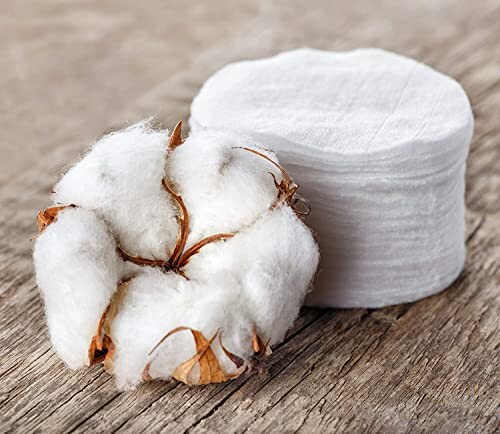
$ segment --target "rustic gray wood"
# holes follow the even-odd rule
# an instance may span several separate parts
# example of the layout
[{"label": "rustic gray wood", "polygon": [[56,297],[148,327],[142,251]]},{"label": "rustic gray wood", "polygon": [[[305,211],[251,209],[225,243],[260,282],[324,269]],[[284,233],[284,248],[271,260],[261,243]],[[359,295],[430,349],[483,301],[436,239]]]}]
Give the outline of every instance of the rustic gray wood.
[{"label": "rustic gray wood", "polygon": [[[500,50],[500,1],[462,2],[447,0],[403,2],[396,0],[373,1],[270,1],[208,2],[115,0],[111,1],[3,0],[0,21],[0,87],[0,183],[0,432],[247,432],[498,432],[500,428]],[[47,203],[49,189],[60,171],[106,130],[152,115],[167,125],[188,117],[190,101],[203,81],[221,65],[237,59],[258,57],[303,45],[332,49],[377,46],[421,59],[460,81],[470,96],[476,118],[476,130],[467,174],[467,265],[459,279],[445,292],[417,303],[375,310],[305,310],[285,342],[276,348],[265,372],[228,383],[195,388],[172,383],[153,382],[128,393],[120,393],[100,366],[71,373],[51,350],[44,321],[43,306],[33,279],[30,237],[35,235],[34,215]]]}]

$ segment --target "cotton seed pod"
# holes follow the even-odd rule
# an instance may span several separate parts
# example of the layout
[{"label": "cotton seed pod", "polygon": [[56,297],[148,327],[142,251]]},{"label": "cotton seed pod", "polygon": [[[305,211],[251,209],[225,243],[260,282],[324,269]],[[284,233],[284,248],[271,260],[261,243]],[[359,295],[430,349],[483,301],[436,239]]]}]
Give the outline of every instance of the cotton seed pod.
[{"label": "cotton seed pod", "polygon": [[148,123],[140,123],[124,130],[105,136],[73,167],[64,175],[54,189],[53,206],[40,212],[37,218],[40,234],[36,240],[34,255],[37,282],[44,299],[51,340],[57,353],[72,369],[103,362],[106,369],[115,375],[119,387],[126,389],[156,378],[177,380],[189,384],[203,384],[229,380],[250,369],[258,358],[269,356],[271,346],[280,343],[295,319],[314,275],[319,259],[318,247],[301,217],[308,211],[307,203],[296,195],[297,187],[272,152],[259,148],[248,138],[220,131],[202,131],[182,141],[180,123],[168,138],[168,131],[152,129]]}]

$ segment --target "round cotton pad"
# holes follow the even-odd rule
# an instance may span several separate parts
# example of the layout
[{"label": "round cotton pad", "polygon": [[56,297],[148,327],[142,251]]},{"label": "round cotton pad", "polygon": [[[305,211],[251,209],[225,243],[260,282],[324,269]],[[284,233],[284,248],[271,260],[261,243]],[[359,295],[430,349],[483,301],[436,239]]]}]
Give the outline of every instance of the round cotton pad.
[{"label": "round cotton pad", "polygon": [[307,302],[312,305],[343,307],[375,307],[412,301],[439,292],[450,284],[460,273],[464,260],[464,170],[473,128],[473,117],[467,96],[457,82],[421,63],[383,50],[369,49],[341,52],[300,49],[262,60],[238,62],[224,67],[207,81],[192,104],[191,127],[193,131],[208,128],[232,130],[252,137],[276,152],[298,182],[314,208],[309,222],[318,234],[322,256],[319,275]]}]

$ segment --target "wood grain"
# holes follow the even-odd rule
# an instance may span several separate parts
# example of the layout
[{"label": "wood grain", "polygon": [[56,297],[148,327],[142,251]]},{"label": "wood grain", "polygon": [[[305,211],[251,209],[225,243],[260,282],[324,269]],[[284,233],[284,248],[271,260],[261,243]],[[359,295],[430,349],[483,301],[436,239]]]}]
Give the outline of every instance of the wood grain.
[{"label": "wood grain", "polygon": [[[0,219],[0,432],[329,432],[498,432],[500,428],[500,128],[500,5],[499,1],[463,2],[448,0],[401,2],[396,0],[368,1],[299,1],[182,2],[153,0],[146,5],[131,0],[25,1],[4,0],[0,20],[0,84],[3,92],[0,101]],[[467,174],[467,264],[460,278],[443,293],[416,303],[375,310],[305,310],[284,343],[276,348],[265,373],[223,384],[193,388],[173,383],[153,382],[127,394],[116,390],[110,377],[98,366],[76,372],[69,371],[51,350],[44,319],[43,305],[33,279],[30,238],[37,232],[34,221],[37,209],[47,204],[48,193],[59,172],[105,131],[152,115],[169,126],[188,118],[190,101],[204,80],[221,65],[238,59],[259,57],[300,45],[339,50],[374,45],[417,58],[456,78],[469,93],[477,123]]]}]

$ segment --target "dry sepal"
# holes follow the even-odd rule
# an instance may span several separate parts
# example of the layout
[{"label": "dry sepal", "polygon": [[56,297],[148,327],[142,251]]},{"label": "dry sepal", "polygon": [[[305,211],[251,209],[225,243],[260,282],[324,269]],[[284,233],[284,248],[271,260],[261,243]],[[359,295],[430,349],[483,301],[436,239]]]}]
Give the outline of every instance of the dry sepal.
[{"label": "dry sepal", "polygon": [[206,131],[182,140],[180,122],[168,139],[166,131],[154,130],[145,122],[106,136],[96,143],[86,156],[65,174],[54,189],[53,198],[56,205],[40,212],[37,217],[40,234],[36,241],[34,257],[38,285],[43,293],[51,338],[56,351],[71,368],[99,363],[116,376],[119,387],[126,388],[157,378],[173,378],[187,384],[207,384],[235,378],[269,355],[271,346],[281,342],[295,318],[317,267],[318,250],[310,231],[300,219],[310,211],[307,203],[296,194],[298,188],[272,152],[256,147],[251,140],[224,132]]},{"label": "dry sepal", "polygon": [[69,207],[75,207],[71,204],[69,205],[59,206],[55,206],[44,209],[39,211],[36,218],[39,233],[41,232],[56,219],[59,212]]}]

